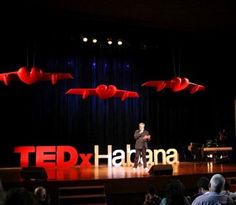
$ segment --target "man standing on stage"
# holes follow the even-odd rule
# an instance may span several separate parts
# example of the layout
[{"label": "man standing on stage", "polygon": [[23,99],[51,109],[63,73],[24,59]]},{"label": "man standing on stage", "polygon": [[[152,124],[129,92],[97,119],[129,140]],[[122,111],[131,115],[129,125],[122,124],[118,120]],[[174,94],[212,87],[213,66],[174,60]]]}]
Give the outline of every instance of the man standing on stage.
[{"label": "man standing on stage", "polygon": [[136,154],[135,152],[134,167],[134,171],[135,171],[138,165],[139,156],[140,156],[142,152],[142,155],[143,164],[145,171],[148,171],[146,160],[146,150],[148,146],[148,143],[146,142],[150,141],[151,137],[148,131],[143,128],[145,128],[145,124],[142,122],[140,123],[139,124],[139,129],[135,131],[134,136],[135,140],[136,140],[135,144]]}]

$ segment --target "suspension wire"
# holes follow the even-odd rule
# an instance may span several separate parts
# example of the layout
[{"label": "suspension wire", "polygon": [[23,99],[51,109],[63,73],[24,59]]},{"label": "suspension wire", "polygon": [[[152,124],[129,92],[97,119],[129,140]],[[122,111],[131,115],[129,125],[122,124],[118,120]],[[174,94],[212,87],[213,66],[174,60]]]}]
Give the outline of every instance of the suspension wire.
[{"label": "suspension wire", "polygon": [[29,49],[27,45],[26,52],[26,65],[28,69],[29,66]]},{"label": "suspension wire", "polygon": [[176,78],[176,66],[175,63],[176,65],[175,58],[175,50],[176,49],[172,48],[172,59],[173,63],[174,75]]},{"label": "suspension wire", "polygon": [[178,74],[180,77],[181,73],[181,71],[180,73],[181,69],[181,60],[182,52],[181,48],[179,48],[178,57]]},{"label": "suspension wire", "polygon": [[35,67],[35,63],[36,55],[35,43],[33,46],[33,67]]}]

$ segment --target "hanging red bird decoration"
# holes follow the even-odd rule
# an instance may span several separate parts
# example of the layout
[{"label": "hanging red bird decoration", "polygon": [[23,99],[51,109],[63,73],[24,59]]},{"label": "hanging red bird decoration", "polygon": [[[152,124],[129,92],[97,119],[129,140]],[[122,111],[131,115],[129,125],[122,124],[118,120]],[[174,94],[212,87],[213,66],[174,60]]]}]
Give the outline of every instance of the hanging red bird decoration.
[{"label": "hanging red bird decoration", "polygon": [[24,83],[30,85],[35,83],[39,81],[52,81],[50,82],[54,85],[56,84],[58,80],[67,79],[73,79],[73,76],[69,73],[51,73],[45,72],[41,69],[40,68],[32,67],[30,71],[25,67],[22,67],[17,70],[18,71],[4,73],[0,73],[0,81],[3,81],[5,85],[9,85],[10,81],[17,80],[19,80]]},{"label": "hanging red bird decoration", "polygon": [[167,81],[163,80],[152,81],[148,81],[142,84],[142,86],[145,86],[154,87],[158,92],[166,88],[169,88],[171,91],[176,92],[182,91],[185,90],[189,90],[191,94],[193,94],[199,91],[201,91],[205,90],[205,86],[198,84],[197,84],[190,82],[188,78],[185,78],[175,77],[172,79]]},{"label": "hanging red bird decoration", "polygon": [[128,98],[138,98],[139,96],[137,92],[130,91],[126,90],[124,90],[116,89],[118,88],[114,85],[107,85],[101,84],[94,88],[74,88],[70,89],[65,93],[67,94],[71,94],[82,95],[82,99],[85,99],[90,95],[99,97],[101,99],[106,99],[114,97],[118,97],[121,98],[122,101],[126,100]]}]

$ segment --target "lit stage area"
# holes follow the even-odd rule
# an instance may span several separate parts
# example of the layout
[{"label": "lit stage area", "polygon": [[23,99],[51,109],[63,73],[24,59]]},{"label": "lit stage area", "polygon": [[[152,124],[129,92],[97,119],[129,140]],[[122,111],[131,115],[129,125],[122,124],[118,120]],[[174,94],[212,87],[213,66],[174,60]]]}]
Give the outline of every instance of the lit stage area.
[{"label": "lit stage area", "polygon": [[[45,186],[50,194],[53,201],[58,205],[58,197],[60,197],[60,188],[87,187],[96,187],[100,186],[104,187],[104,191],[106,198],[106,204],[142,204],[145,193],[150,185],[154,185],[157,189],[158,193],[162,196],[164,195],[165,186],[170,179],[178,179],[182,181],[186,188],[186,192],[190,195],[196,191],[196,183],[200,176],[205,176],[209,178],[216,173],[220,173],[230,182],[232,190],[235,190],[234,185],[236,177],[236,164],[230,163],[221,163],[221,164],[209,162],[180,162],[180,163],[172,165],[172,174],[164,171],[148,173],[144,171],[142,167],[138,167],[136,171],[133,171],[132,167],[107,167],[107,165],[102,165],[98,167],[87,167],[57,168],[52,169],[48,168],[46,170],[48,176],[48,180],[36,180],[24,181],[21,177],[21,168],[0,168],[0,175],[5,189],[16,186],[22,186],[27,187],[32,190],[37,186],[41,185]],[[163,169],[162,165],[155,165],[155,167],[150,166],[149,168],[154,168],[159,169],[158,166]]]}]

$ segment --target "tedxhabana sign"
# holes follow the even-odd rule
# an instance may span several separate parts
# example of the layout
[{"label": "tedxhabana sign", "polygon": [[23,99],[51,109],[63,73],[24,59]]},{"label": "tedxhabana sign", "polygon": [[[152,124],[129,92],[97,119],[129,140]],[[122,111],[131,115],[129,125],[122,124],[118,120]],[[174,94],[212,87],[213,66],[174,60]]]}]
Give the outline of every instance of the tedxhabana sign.
[{"label": "tedxhabana sign", "polygon": [[[134,161],[131,161],[131,156],[135,154],[135,149],[131,149],[128,143],[125,150],[120,149],[112,150],[112,145],[107,145],[107,153],[99,153],[99,145],[94,145],[94,153],[82,153],[78,152],[76,148],[72,146],[18,146],[13,149],[15,153],[19,154],[20,158],[20,167],[26,167],[30,166],[30,159],[32,159],[32,156],[35,156],[35,167],[72,167],[78,165],[82,167],[86,167],[93,166],[98,167],[101,161],[105,161],[108,167],[116,166],[132,166]],[[147,149],[147,155],[146,153],[147,163],[153,165],[157,165],[158,163],[167,164],[173,164],[178,163],[178,153],[176,149],[172,148],[166,150],[162,149],[155,149],[153,150]]]}]

